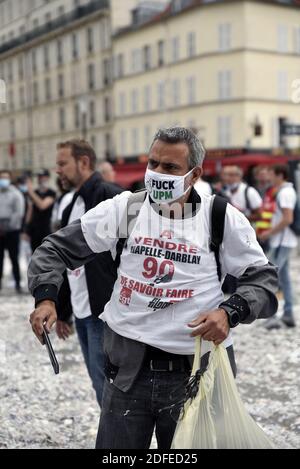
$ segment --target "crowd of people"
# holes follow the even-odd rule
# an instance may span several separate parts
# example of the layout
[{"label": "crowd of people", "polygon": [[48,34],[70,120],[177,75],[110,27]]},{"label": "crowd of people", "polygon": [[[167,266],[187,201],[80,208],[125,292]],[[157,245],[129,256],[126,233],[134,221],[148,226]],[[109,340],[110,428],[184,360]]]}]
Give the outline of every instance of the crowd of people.
[{"label": "crowd of people", "polygon": [[[280,288],[282,292],[284,301],[283,313],[281,317],[270,318],[265,324],[266,329],[285,327],[295,327],[295,320],[293,312],[293,302],[292,284],[290,276],[289,261],[292,250],[296,248],[298,243],[297,234],[299,237],[299,207],[297,203],[297,194],[293,185],[289,180],[289,172],[288,167],[283,165],[267,166],[262,165],[254,168],[255,187],[250,186],[243,180],[244,176],[243,172],[239,166],[224,166],[217,182],[211,185],[204,181],[198,181],[195,186],[196,190],[201,194],[208,194],[217,193],[227,198],[229,202],[246,216],[255,229],[258,241],[270,261],[278,267]],[[223,285],[223,291],[233,293],[236,287],[236,279],[227,275]]]},{"label": "crowd of people", "polygon": [[[37,189],[30,178],[19,178],[13,185],[10,172],[0,170],[0,280],[2,276],[4,250],[8,251],[12,263],[16,292],[22,293],[18,258],[20,238],[30,246],[29,285],[36,307],[30,318],[34,332],[41,341],[43,323],[49,331],[54,323],[59,338],[65,340],[72,334],[74,321],[85,363],[102,410],[97,441],[97,448],[137,448],[149,446],[155,425],[159,448],[169,448],[176,425],[174,419],[159,410],[166,407],[172,388],[182,386],[190,372],[195,336],[200,335],[208,343],[225,344],[234,374],[236,366],[230,329],[241,323],[247,324],[259,318],[266,318],[265,328],[295,327],[291,281],[289,273],[289,255],[298,242],[295,226],[297,196],[292,184],[288,182],[288,170],[286,166],[255,167],[256,187],[249,187],[239,166],[224,166],[217,180],[212,185],[202,179],[202,166],[205,153],[200,141],[188,129],[174,128],[159,131],[154,138],[145,177],[145,190],[132,195],[116,184],[114,168],[107,162],[97,165],[97,156],[89,143],[82,140],[72,140],[57,144],[57,191],[50,188],[50,173],[44,169],[37,174]],[[123,221],[124,215],[133,203],[140,203],[133,229],[124,236],[114,224],[113,234],[105,231],[113,220]],[[283,316],[277,318],[277,274],[274,265],[278,267],[279,283],[284,299]],[[219,243],[211,243],[211,249],[207,247],[214,215],[221,223],[213,231],[218,233]],[[154,394],[150,392],[153,374],[161,371]],[[204,232],[194,232],[193,224],[198,221]],[[225,277],[221,291],[219,272]],[[211,203],[213,194],[217,195],[216,207]],[[184,204],[189,204],[191,213],[185,213]],[[132,419],[123,418],[132,412]],[[225,301],[223,292],[230,294]],[[149,219],[153,223],[149,232]]]}]

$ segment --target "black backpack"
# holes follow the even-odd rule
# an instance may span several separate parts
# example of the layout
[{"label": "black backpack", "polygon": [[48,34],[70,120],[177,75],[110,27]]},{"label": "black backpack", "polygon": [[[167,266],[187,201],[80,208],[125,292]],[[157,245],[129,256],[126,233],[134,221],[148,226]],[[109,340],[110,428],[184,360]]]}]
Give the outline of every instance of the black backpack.
[{"label": "black backpack", "polygon": [[[219,252],[220,246],[223,242],[225,219],[227,200],[221,196],[215,195],[213,197],[211,213],[211,231],[210,248],[213,253],[214,251],[217,266],[217,270],[219,281],[221,281],[222,276]],[[134,219],[136,219],[138,215],[137,213],[132,214],[130,208],[136,203],[144,203],[147,194],[145,190],[142,190],[131,195],[128,201],[127,208],[127,212],[124,217],[125,217],[121,222],[121,227],[118,234],[119,240],[116,247],[117,256],[115,261],[117,269],[119,267],[121,255],[124,247],[126,246],[127,240],[131,232],[134,225]],[[121,231],[123,227],[124,232]]]}]

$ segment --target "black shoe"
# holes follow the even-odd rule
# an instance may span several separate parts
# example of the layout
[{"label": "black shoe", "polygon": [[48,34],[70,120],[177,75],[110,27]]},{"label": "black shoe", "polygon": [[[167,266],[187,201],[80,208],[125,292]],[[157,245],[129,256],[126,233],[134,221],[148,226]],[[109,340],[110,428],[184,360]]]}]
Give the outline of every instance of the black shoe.
[{"label": "black shoe", "polygon": [[293,318],[293,317],[283,315],[281,319],[281,320],[287,327],[292,328],[296,327],[296,324],[294,319]]},{"label": "black shoe", "polygon": [[18,285],[17,284],[16,289],[17,294],[21,294],[19,295],[23,294],[23,291],[20,285]]}]

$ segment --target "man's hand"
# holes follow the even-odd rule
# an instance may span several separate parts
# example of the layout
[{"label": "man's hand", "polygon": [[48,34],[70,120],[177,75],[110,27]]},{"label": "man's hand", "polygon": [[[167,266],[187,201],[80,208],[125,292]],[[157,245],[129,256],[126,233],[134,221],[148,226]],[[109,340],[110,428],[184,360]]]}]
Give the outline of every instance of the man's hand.
[{"label": "man's hand", "polygon": [[230,329],[227,313],[221,308],[201,314],[197,319],[192,322],[188,324],[188,326],[196,329],[191,333],[191,337],[201,336],[205,340],[214,342],[216,346],[222,343],[227,337],[229,333]]},{"label": "man's hand", "polygon": [[57,320],[56,325],[56,330],[57,336],[61,339],[66,340],[69,336],[73,334],[73,330],[72,326],[67,323],[63,321]]},{"label": "man's hand", "polygon": [[43,344],[42,333],[43,335],[43,324],[45,327],[49,334],[51,328],[57,319],[57,315],[55,305],[53,301],[46,300],[41,302],[38,306],[32,313],[30,316],[30,322],[34,333],[37,337],[39,341]]}]

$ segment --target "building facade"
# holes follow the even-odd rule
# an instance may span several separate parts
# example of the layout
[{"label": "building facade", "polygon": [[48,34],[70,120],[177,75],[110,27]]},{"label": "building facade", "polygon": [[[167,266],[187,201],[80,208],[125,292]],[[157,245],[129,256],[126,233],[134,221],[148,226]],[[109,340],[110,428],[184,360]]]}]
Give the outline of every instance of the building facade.
[{"label": "building facade", "polygon": [[[285,118],[292,123],[300,124],[299,100],[293,101],[293,94],[300,96],[300,2],[296,0],[240,0],[30,0],[0,0],[0,166],[19,171],[55,167],[55,149],[57,142],[80,136],[88,139],[96,149],[99,159],[137,156],[147,152],[155,132],[160,126],[181,125],[192,127],[203,140],[208,149],[229,149],[242,148],[270,150],[279,148],[279,117]],[[300,148],[300,137],[296,136],[286,138],[286,145],[292,149]],[[6,102],[1,104],[5,90]]]},{"label": "building facade", "polygon": [[[292,101],[295,83],[300,77],[300,2],[260,1],[205,1],[173,0],[162,14],[157,15],[150,21],[139,23],[138,19],[129,27],[119,32],[113,39],[114,73],[114,138],[116,155],[123,157],[146,153],[154,133],[160,126],[181,125],[194,128],[209,149],[243,148],[269,150],[279,148],[279,117],[285,117],[291,122],[300,124],[300,104]],[[300,149],[300,136],[287,138],[286,146]]]},{"label": "building facade", "polygon": [[55,167],[55,149],[57,142],[80,136],[88,138],[97,150],[99,159],[110,157],[111,149],[112,116],[111,95],[112,91],[111,60],[111,26],[108,1],[102,0],[67,0],[37,1],[25,0],[5,0],[0,3],[1,32],[0,39],[0,78],[4,79],[6,86],[6,104],[0,104],[0,144],[1,166],[17,170],[34,170],[42,167],[51,168]]}]

